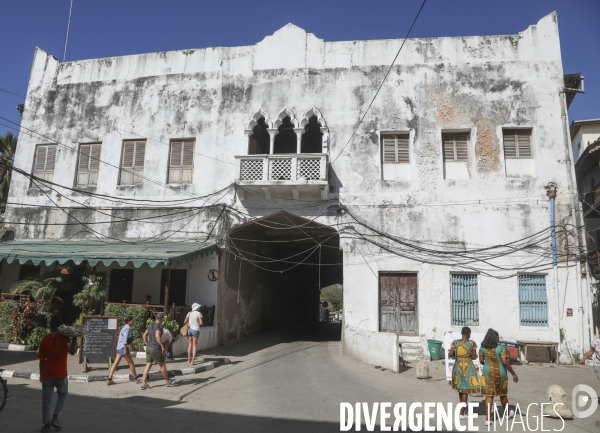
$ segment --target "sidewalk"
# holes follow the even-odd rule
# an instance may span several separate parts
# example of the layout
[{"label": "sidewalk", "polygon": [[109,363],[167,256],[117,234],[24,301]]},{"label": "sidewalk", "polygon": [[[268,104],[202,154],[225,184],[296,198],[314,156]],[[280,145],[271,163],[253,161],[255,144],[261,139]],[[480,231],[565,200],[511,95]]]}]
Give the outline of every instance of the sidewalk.
[{"label": "sidewalk", "polygon": [[[5,350],[0,350],[0,367],[2,377],[17,377],[26,379],[39,380],[39,362],[36,357],[37,351],[18,352]],[[230,363],[229,358],[214,358],[198,355],[195,365],[189,365],[186,358],[177,358],[166,364],[170,376],[177,376],[189,374],[194,374],[212,369],[221,365]],[[83,364],[79,364],[79,355],[67,356],[68,364],[69,381],[88,382],[107,380],[109,371],[108,363],[88,365],[88,372],[83,372]],[[127,362],[123,359],[118,366],[114,376],[115,381],[124,381],[133,379]],[[133,357],[138,376],[142,375],[145,364],[145,357]],[[158,365],[153,365],[150,374],[151,379],[160,374]]]}]

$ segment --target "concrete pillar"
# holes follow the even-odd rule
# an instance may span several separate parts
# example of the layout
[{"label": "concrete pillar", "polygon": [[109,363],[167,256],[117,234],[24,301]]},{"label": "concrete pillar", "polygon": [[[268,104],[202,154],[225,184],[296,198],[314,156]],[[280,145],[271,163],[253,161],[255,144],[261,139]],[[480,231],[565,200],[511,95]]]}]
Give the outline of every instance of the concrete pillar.
[{"label": "concrete pillar", "polygon": [[296,133],[297,139],[297,154],[300,154],[301,152],[301,144],[302,134],[304,133],[304,129],[302,128],[294,128],[294,132]]},{"label": "concrete pillar", "polygon": [[274,146],[275,136],[277,135],[278,131],[277,129],[267,129],[268,132],[270,136],[270,147],[269,154],[274,154]]}]

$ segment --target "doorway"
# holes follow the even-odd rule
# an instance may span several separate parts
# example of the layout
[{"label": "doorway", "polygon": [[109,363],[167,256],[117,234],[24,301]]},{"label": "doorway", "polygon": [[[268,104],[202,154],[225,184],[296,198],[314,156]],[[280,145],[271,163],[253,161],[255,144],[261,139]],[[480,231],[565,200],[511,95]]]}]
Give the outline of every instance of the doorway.
[{"label": "doorway", "polygon": [[[186,304],[186,294],[187,270],[176,270],[172,269],[171,271],[169,288],[168,305],[185,306]],[[169,269],[163,269],[161,274],[160,295],[160,304],[163,305],[164,303],[165,286],[167,285],[169,277],[168,276]]]},{"label": "doorway", "polygon": [[379,278],[380,282],[379,290],[380,320],[380,324],[379,328],[380,332],[392,332],[401,335],[418,335],[418,318],[417,314],[418,298],[418,281],[416,273],[381,273]]},{"label": "doorway", "polygon": [[132,303],[132,294],[134,270],[130,269],[113,269],[110,274],[109,293],[109,302],[114,302],[119,303],[123,302],[128,303]]}]

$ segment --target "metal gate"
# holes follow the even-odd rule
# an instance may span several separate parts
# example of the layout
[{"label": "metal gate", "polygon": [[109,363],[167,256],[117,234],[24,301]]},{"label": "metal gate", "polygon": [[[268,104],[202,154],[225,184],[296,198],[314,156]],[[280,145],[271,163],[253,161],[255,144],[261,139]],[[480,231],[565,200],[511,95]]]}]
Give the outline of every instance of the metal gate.
[{"label": "metal gate", "polygon": [[402,334],[414,335],[418,334],[417,302],[418,298],[418,283],[417,274],[398,273],[394,274],[387,273],[385,274],[380,274],[380,288],[379,292],[380,318],[379,330],[382,332],[391,332]]}]

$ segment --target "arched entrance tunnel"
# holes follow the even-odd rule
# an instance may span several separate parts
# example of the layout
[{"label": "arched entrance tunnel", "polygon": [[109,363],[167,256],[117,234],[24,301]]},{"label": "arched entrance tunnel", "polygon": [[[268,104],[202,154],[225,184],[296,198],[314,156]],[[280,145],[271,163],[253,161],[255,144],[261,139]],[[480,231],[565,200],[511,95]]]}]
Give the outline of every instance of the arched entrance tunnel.
[{"label": "arched entrance tunnel", "polygon": [[220,267],[221,275],[225,276],[219,285],[219,297],[218,318],[220,342],[236,339],[251,333],[308,322],[317,322],[319,318],[320,289],[335,284],[343,284],[343,255],[339,248],[339,235],[335,229],[284,211],[280,211],[268,216],[234,227],[228,232],[227,247],[223,254]]}]

